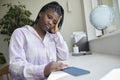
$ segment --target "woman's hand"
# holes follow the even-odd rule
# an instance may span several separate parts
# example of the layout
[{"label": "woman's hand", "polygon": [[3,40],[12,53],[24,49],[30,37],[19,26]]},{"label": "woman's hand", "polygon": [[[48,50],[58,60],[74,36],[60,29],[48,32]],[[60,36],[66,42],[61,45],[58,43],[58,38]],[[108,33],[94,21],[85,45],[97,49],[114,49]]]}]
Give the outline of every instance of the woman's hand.
[{"label": "woman's hand", "polygon": [[59,30],[58,26],[60,21],[62,17],[61,15],[57,22],[54,28],[51,29],[51,32],[54,34],[59,31]]},{"label": "woman's hand", "polygon": [[63,62],[60,62],[56,61],[58,62],[53,61],[51,62],[47,65],[46,66],[44,70],[44,74],[47,78],[51,72],[53,72],[63,70],[63,69],[68,67],[68,65],[61,63]]}]

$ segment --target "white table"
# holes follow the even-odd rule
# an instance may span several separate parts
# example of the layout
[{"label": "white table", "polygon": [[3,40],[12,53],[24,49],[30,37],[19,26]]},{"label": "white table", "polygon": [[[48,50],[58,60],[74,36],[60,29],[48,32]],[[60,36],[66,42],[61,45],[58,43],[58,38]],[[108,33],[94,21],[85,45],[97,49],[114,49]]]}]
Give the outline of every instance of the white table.
[{"label": "white table", "polygon": [[82,75],[77,77],[73,76],[61,71],[53,72],[51,73],[48,79],[49,80],[99,80],[101,79],[106,75],[113,69],[120,68],[120,56],[114,55],[103,54],[99,54],[93,53],[92,55],[76,56],[71,56],[71,54],[68,61],[67,61],[70,65],[81,68],[81,69],[85,69],[90,71],[90,74]]}]

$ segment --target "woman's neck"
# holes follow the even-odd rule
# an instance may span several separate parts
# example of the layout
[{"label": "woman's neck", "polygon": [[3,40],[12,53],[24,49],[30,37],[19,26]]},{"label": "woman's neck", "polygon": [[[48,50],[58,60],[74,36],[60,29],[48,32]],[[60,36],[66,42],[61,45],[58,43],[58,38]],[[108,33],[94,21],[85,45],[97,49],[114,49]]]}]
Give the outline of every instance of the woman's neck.
[{"label": "woman's neck", "polygon": [[38,34],[42,39],[43,40],[45,36],[46,32],[40,28],[40,25],[39,27],[36,23],[33,27],[37,32]]}]

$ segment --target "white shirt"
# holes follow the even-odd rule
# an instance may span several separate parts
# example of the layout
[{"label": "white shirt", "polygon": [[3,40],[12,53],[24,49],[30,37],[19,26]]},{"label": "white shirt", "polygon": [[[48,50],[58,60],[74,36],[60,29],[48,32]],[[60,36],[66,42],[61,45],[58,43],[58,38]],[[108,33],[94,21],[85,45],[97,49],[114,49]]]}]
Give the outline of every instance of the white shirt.
[{"label": "white shirt", "polygon": [[44,80],[45,78],[44,73],[44,69],[47,64],[52,61],[62,60],[66,60],[68,57],[68,48],[66,43],[60,33],[60,32],[55,33],[57,34],[52,34],[48,32],[46,34],[43,41],[41,38],[35,30],[34,28],[28,25],[25,26],[17,29],[13,32],[13,33],[11,37],[9,48],[10,60],[10,67],[11,76],[11,80]]}]

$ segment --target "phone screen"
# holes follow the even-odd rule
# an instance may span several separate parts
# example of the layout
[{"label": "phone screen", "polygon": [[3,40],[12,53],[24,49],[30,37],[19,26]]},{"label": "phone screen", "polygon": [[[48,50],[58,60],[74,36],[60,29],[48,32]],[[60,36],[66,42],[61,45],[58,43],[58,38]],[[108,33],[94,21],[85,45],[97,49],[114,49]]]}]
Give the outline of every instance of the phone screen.
[{"label": "phone screen", "polygon": [[84,75],[85,74],[89,74],[90,72],[90,71],[79,68],[75,67],[67,67],[69,68],[65,68],[63,71],[70,74],[74,76]]}]

